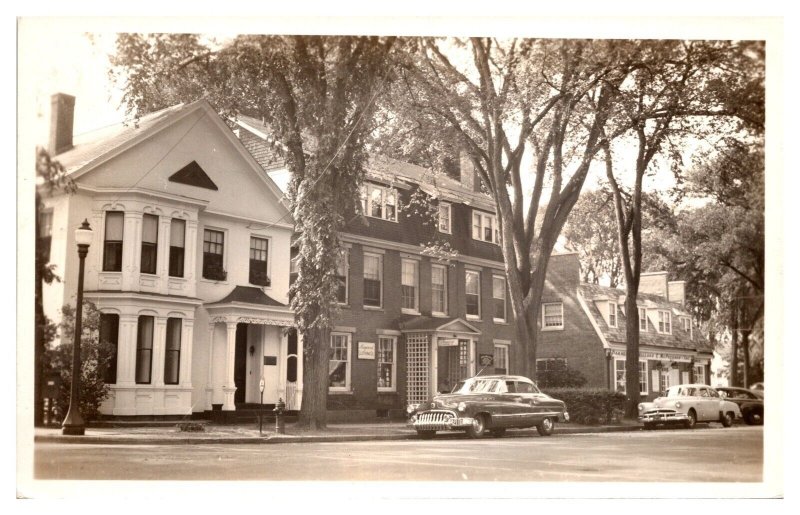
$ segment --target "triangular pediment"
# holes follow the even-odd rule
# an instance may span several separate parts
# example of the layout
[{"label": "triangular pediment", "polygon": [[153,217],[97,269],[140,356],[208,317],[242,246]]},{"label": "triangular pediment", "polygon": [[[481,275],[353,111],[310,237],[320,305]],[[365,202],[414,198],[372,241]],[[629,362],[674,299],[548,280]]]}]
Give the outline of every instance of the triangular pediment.
[{"label": "triangular pediment", "polygon": [[216,191],[219,189],[203,169],[196,161],[192,161],[175,173],[169,177],[169,181],[182,184],[203,188]]},{"label": "triangular pediment", "polygon": [[453,320],[442,325],[437,328],[437,331],[446,332],[462,333],[481,334],[480,330],[461,319],[457,318]]}]

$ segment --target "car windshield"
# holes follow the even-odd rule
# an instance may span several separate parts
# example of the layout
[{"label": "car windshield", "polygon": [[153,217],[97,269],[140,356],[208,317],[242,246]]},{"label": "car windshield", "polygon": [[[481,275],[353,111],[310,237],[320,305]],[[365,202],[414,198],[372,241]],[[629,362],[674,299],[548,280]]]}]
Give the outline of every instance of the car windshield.
[{"label": "car windshield", "polygon": [[666,392],[666,397],[679,397],[692,396],[697,395],[695,388],[684,386],[674,386],[669,388]]},{"label": "car windshield", "polygon": [[496,391],[498,387],[498,381],[494,379],[472,379],[459,384],[460,388],[457,390],[453,390],[461,393],[491,393]]}]

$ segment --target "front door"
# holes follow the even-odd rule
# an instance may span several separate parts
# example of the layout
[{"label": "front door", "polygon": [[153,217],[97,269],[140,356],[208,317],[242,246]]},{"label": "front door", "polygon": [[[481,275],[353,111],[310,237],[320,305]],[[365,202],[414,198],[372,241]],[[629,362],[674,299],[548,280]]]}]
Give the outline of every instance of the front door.
[{"label": "front door", "polygon": [[234,382],[236,389],[234,396],[234,403],[236,405],[245,403],[246,395],[247,367],[247,354],[248,350],[247,341],[248,324],[243,323],[239,323],[236,328],[235,345],[234,374]]},{"label": "front door", "polygon": [[437,348],[437,368],[436,372],[437,382],[437,387],[436,391],[440,393],[449,393],[456,384],[461,380],[466,379],[472,376],[471,363],[471,340],[467,339],[458,339],[457,341],[445,340],[440,339]]}]

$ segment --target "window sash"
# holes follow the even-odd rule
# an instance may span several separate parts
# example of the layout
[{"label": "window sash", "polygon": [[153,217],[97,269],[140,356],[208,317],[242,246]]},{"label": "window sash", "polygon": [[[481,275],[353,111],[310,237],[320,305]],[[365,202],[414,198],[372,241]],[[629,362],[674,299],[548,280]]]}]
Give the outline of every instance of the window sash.
[{"label": "window sash", "polygon": [[396,391],[396,338],[392,337],[381,337],[378,342],[377,357],[377,387],[379,391]]},{"label": "window sash", "polygon": [[609,302],[608,307],[609,327],[617,327],[617,303]]},{"label": "window sash", "polygon": [[563,328],[564,323],[563,314],[563,303],[546,303],[542,305],[543,324],[545,328]]},{"label": "window sash", "polygon": [[105,219],[105,230],[103,260],[103,271],[109,271],[120,272],[122,267],[123,233],[124,235],[124,212],[116,211],[107,211]]},{"label": "window sash", "polygon": [[329,376],[328,385],[330,390],[348,390],[350,386],[350,363],[349,359],[350,351],[350,335],[331,333],[331,346],[332,350],[331,357],[329,361]]},{"label": "window sash", "polygon": [[361,195],[363,212],[367,216],[378,218],[390,221],[397,221],[397,216],[398,194],[394,188],[381,186],[369,183],[362,186]]},{"label": "window sash", "polygon": [[432,265],[431,270],[432,309],[433,313],[443,314],[447,313],[447,275],[445,267],[440,265]]},{"label": "window sash", "polygon": [[180,372],[181,335],[182,327],[182,319],[178,318],[167,318],[167,324],[165,350],[164,375],[164,383],[170,385],[179,384]]},{"label": "window sash", "polygon": [[504,344],[494,344],[494,366],[496,374],[507,374],[509,370],[509,346]]},{"label": "window sash", "polygon": [[667,311],[658,311],[659,325],[659,333],[671,334],[671,313]]},{"label": "window sash", "polygon": [[223,254],[224,250],[224,233],[220,231],[204,229],[203,254],[203,277],[216,280],[224,280],[223,274],[224,264]]},{"label": "window sash", "polygon": [[104,374],[104,382],[108,384],[115,384],[117,377],[118,349],[119,331],[119,315],[114,314],[100,313],[99,341],[102,343],[108,343],[110,347],[108,364]]},{"label": "window sash", "polygon": [[251,237],[250,242],[249,259],[249,283],[262,286],[270,286],[270,280],[268,276],[268,240],[263,238]]},{"label": "window sash", "polygon": [[470,316],[480,317],[480,273],[475,271],[466,271],[465,275],[466,307],[466,314]]},{"label": "window sash", "polygon": [[644,308],[640,308],[638,309],[639,317],[639,330],[643,332],[647,332],[647,320],[646,309]]},{"label": "window sash", "polygon": [[506,285],[505,278],[494,276],[493,281],[494,316],[494,320],[506,321]]},{"label": "window sash", "polygon": [[418,311],[418,263],[413,260],[402,260],[401,265],[401,293],[402,309]]},{"label": "window sash", "polygon": [[439,231],[444,233],[451,234],[451,204],[444,202],[439,202],[438,209],[438,227]]},{"label": "window sash", "polygon": [[158,216],[146,214],[143,215],[140,269],[141,273],[154,274],[157,272],[157,252],[158,226],[159,220]]},{"label": "window sash", "polygon": [[138,318],[136,358],[135,383],[139,384],[151,384],[152,360],[154,323],[154,317],[143,315]]},{"label": "window sash", "polygon": [[[625,359],[614,359],[615,381],[615,388],[617,392],[627,393],[626,386],[626,374]],[[638,361],[639,369],[639,378],[640,394],[648,394],[647,361]]]},{"label": "window sash", "polygon": [[476,211],[473,211],[472,222],[472,238],[478,240],[498,244],[500,240],[500,234],[498,221],[496,215],[488,213]]},{"label": "window sash", "polygon": [[349,252],[346,248],[341,250],[337,266],[336,279],[338,284],[336,295],[337,301],[342,304],[346,304],[348,302],[349,292]]},{"label": "window sash", "polygon": [[170,277],[184,277],[185,242],[185,221],[180,219],[171,219],[170,239],[168,273]]},{"label": "window sash", "polygon": [[363,304],[369,306],[380,307],[382,302],[382,265],[380,256],[364,254],[364,293]]}]

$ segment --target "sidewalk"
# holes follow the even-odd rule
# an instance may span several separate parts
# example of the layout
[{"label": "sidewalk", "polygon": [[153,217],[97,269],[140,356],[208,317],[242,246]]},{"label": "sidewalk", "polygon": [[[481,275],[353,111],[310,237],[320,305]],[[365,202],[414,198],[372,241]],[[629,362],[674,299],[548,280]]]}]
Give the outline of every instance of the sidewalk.
[{"label": "sidewalk", "polygon": [[[220,425],[206,424],[204,432],[182,432],[175,426],[112,428],[87,428],[84,436],[62,436],[60,428],[35,428],[34,441],[40,443],[48,442],[55,443],[141,445],[209,444],[264,444],[330,442],[345,442],[418,439],[416,432],[401,422],[377,422],[373,423],[349,424],[343,423],[329,424],[327,429],[320,431],[309,431],[288,423],[284,434],[276,434],[274,424],[264,425],[262,435],[257,424],[235,425]],[[556,425],[553,435],[598,433],[642,430],[639,423],[623,422],[618,425],[608,425],[588,426],[571,423]],[[505,438],[537,436],[536,428],[506,431]],[[467,438],[463,432],[440,432],[434,439]]]}]

